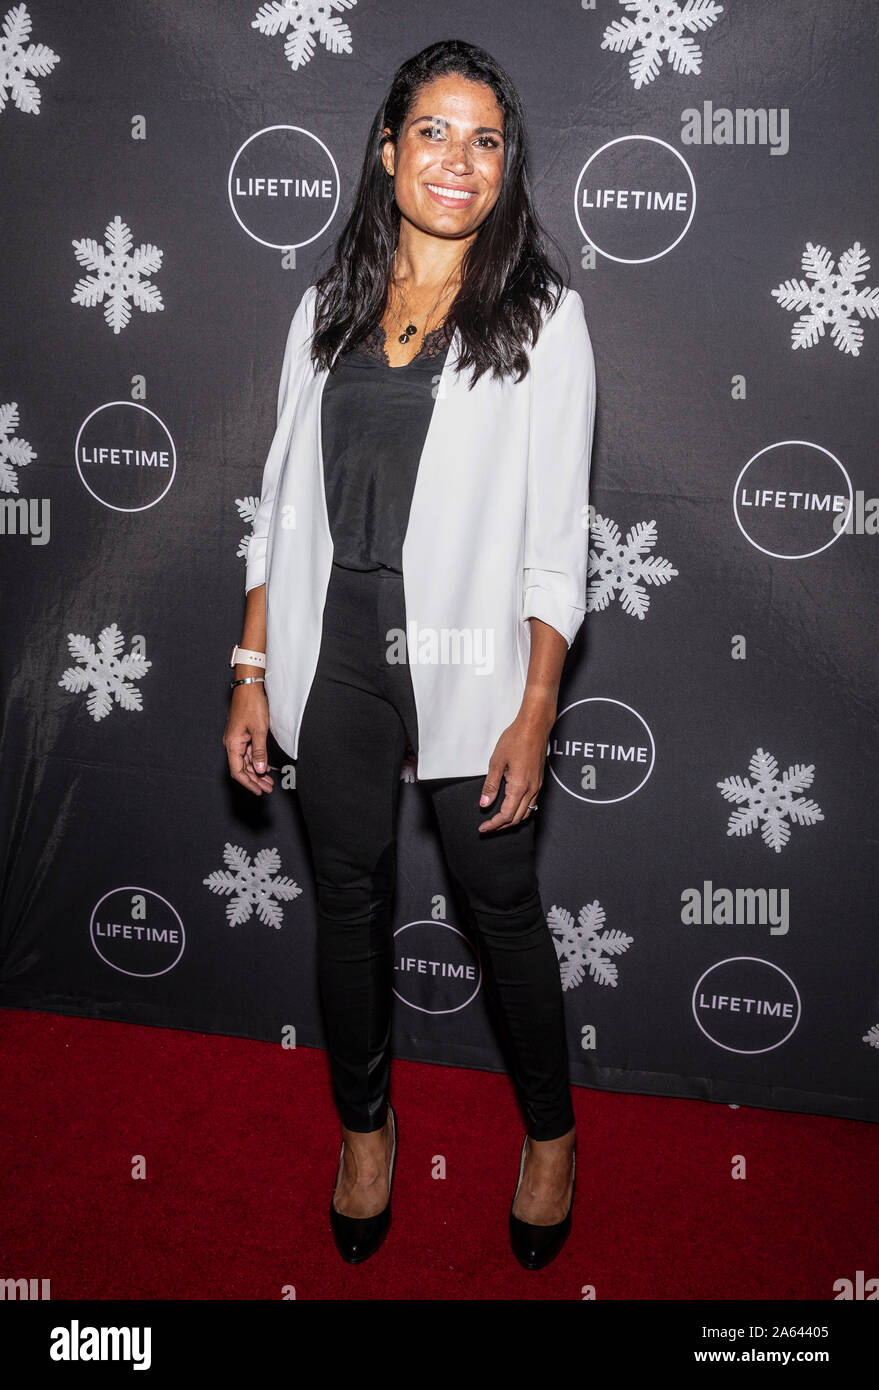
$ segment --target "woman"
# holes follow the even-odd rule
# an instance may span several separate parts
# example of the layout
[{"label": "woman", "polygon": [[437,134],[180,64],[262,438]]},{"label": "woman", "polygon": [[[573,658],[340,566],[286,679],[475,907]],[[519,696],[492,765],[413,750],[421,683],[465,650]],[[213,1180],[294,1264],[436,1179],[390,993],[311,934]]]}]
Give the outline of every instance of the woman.
[{"label": "woman", "polygon": [[575,1136],[560,978],[535,875],[534,818],[564,659],[585,613],[588,481],[595,405],[593,357],[581,301],[549,264],[531,202],[522,107],[510,79],[486,52],[462,41],[428,46],[399,69],[372,126],[352,213],[338,240],[333,266],[303,296],[289,330],[278,398],[278,418],[247,558],[246,613],[224,742],[232,776],[258,796],[273,789],[265,751],[268,730],[297,762],[296,786],[316,868],[318,981],[343,1140],[329,1220],[342,1258],[357,1263],[375,1252],[387,1232],[398,1129],[388,1097],[393,966],[391,913],[396,861],[395,821],[401,764],[409,742],[434,805],[448,869],[479,946],[487,999],[527,1119],[509,1225],[511,1248],[525,1268],[539,1269],[557,1255],[571,1227]]}]

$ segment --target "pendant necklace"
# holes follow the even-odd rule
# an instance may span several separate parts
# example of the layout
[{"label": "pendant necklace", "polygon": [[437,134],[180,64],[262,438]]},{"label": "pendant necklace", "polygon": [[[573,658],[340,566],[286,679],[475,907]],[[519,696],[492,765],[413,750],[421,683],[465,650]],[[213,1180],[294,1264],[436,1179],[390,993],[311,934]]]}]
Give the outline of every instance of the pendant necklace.
[{"label": "pendant necklace", "polygon": [[[411,314],[406,326],[392,308],[392,314],[403,329],[402,333],[398,337],[398,341],[402,344],[407,343],[418,331],[416,324],[411,321]],[[435,302],[425,319],[425,328],[437,306],[449,291],[441,293]],[[403,302],[404,307],[409,315],[408,305],[405,296],[395,278],[393,283]],[[395,261],[396,255],[395,249],[394,256]]]}]

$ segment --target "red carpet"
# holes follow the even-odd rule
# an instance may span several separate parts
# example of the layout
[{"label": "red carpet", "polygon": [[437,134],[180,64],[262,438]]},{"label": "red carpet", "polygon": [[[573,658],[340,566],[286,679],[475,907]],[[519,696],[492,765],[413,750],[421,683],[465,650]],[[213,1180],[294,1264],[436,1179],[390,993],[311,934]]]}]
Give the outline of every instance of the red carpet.
[{"label": "red carpet", "polygon": [[[877,1127],[868,1123],[573,1088],[578,1130],[577,1194],[572,1234],[562,1254],[548,1269],[531,1274],[518,1267],[507,1245],[507,1214],[518,1168],[523,1126],[506,1076],[396,1061],[392,1096],[400,1124],[393,1225],[383,1249],[362,1267],[345,1266],[332,1244],[327,1212],[341,1142],[323,1052],[215,1036],[17,1011],[0,1011],[3,1233],[0,1277],[51,1279],[51,1299],[280,1299],[291,1284],[298,1299],[581,1299],[590,1284],[598,1299],[832,1299],[836,1279],[877,1276]],[[746,1157],[747,1179],[731,1179],[735,1155]],[[431,1176],[438,1154],[447,1160],[444,1181]],[[131,1177],[138,1154],[145,1162],[145,1179]]]}]

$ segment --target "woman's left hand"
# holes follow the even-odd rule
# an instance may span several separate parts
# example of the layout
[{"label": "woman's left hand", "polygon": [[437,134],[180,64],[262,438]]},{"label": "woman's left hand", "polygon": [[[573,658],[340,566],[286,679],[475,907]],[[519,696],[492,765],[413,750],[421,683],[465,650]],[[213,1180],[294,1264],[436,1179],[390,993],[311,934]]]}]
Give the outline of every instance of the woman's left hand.
[{"label": "woman's left hand", "polygon": [[502,776],[506,783],[504,799],[499,810],[477,828],[482,834],[517,823],[531,814],[529,807],[535,804],[543,780],[548,738],[556,717],[554,709],[540,707],[521,711],[500,737],[491,758],[480,800],[480,805],[491,805],[498,793]]}]

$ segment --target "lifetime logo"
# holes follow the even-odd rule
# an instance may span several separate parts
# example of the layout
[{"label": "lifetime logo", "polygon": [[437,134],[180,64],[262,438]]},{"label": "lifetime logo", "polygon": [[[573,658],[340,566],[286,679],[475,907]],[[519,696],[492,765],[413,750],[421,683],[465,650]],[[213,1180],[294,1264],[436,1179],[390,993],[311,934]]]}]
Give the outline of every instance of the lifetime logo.
[{"label": "lifetime logo", "polygon": [[[677,148],[655,136],[628,135],[604,143],[590,155],[577,177],[574,195],[574,212],[577,223],[591,250],[616,262],[639,264],[665,256],[686,235],[696,210],[696,184],[686,160]],[[584,268],[593,263],[588,258],[583,261]]]},{"label": "lifetime logo", "polygon": [[699,1008],[710,1010],[740,1012],[747,1014],[763,1015],[787,1019],[793,1017],[794,1005],[789,1001],[771,1000],[741,996],[730,996],[719,994],[706,995],[704,991],[699,991]]},{"label": "lifetime logo", "polygon": [[798,1027],[801,1015],[801,1000],[794,981],[777,965],[757,957],[737,956],[717,962],[702,973],[693,990],[692,1009],[697,1026],[711,1042],[727,1051],[752,1055],[769,1051],[784,1044]]},{"label": "lifetime logo", "polygon": [[760,507],[789,508],[794,510],[831,511],[838,514],[846,511],[848,504],[847,498],[843,495],[772,488],[753,489],[750,497],[746,488],[742,488],[739,501],[741,506]]},{"label": "lifetime logo", "polygon": [[477,978],[475,966],[462,964],[458,965],[414,957],[405,957],[401,956],[395,965],[395,969],[404,973],[411,972],[430,975],[436,977],[471,981]]},{"label": "lifetime logo", "polygon": [[232,160],[228,175],[227,193],[233,215],[245,233],[260,244],[284,251],[285,265],[295,267],[295,251],[314,242],[331,224],[339,204],[341,181],[338,168],[330,150],[319,138],[305,128],[278,124],[256,131],[239,147]]},{"label": "lifetime logo", "polygon": [[394,933],[394,996],[415,1011],[436,1016],[444,1016],[464,1010],[473,1000],[481,987],[481,971],[478,957],[466,935],[439,918],[408,922]]},{"label": "lifetime logo", "polygon": [[307,178],[276,176],[242,177],[236,174],[234,184],[234,192],[237,197],[274,197],[308,199],[332,199],[335,195],[335,184],[333,179],[316,177],[311,179]]},{"label": "lifetime logo", "polygon": [[172,466],[171,452],[166,449],[148,449],[134,448],[112,445],[94,445],[89,448],[80,448],[79,453],[79,461],[84,464],[101,464],[108,463],[114,466],[131,466],[153,468],[168,468]]}]

